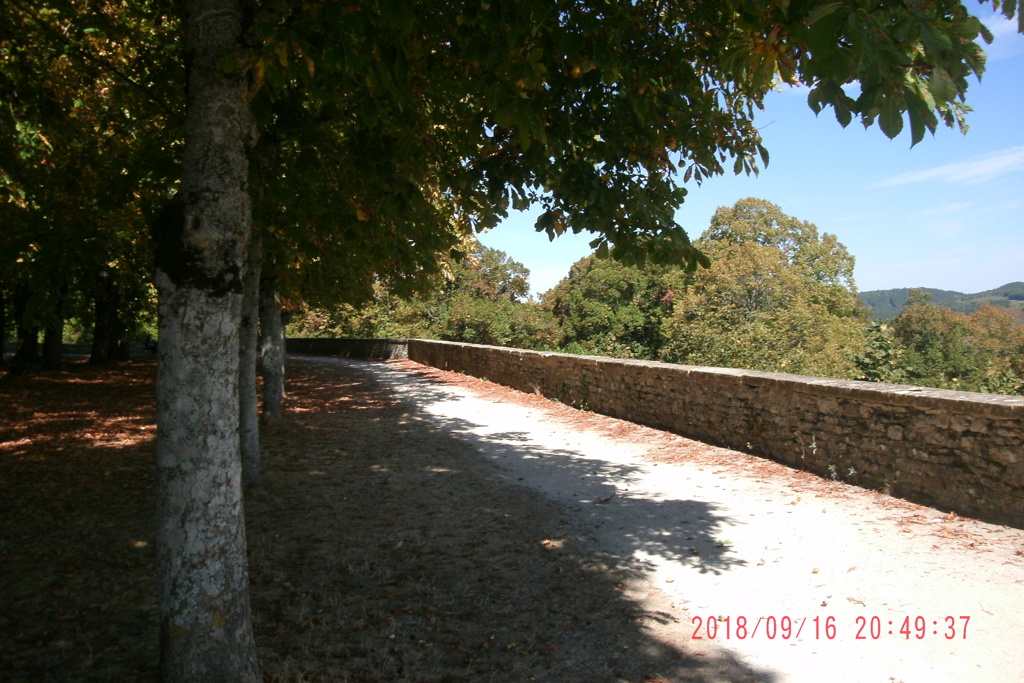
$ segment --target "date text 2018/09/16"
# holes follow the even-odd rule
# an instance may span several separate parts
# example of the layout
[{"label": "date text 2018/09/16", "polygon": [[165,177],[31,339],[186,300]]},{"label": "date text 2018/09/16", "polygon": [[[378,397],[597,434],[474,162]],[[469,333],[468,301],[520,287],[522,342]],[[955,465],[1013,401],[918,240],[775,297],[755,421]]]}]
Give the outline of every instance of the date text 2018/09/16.
[{"label": "date text 2018/09/16", "polygon": [[690,620],[694,628],[691,636],[692,640],[736,639],[740,640],[760,637],[766,639],[796,640],[800,638],[833,640],[840,637],[851,637],[856,640],[877,640],[890,637],[921,640],[927,637],[942,637],[948,640],[967,639],[969,616],[928,618],[923,616],[907,616],[895,620],[877,616],[857,616],[853,624],[838,624],[835,616],[795,617],[785,616],[781,617],[711,616],[705,617],[695,616]]}]

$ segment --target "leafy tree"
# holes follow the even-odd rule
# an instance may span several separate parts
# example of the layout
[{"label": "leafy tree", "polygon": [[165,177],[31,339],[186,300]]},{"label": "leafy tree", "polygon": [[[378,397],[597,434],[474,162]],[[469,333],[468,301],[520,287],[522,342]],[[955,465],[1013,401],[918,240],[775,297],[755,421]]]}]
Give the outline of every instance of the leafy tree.
[{"label": "leafy tree", "polygon": [[292,325],[298,334],[373,337],[416,337],[533,349],[552,349],[557,343],[557,326],[551,314],[527,300],[529,271],[522,264],[510,259],[504,252],[486,247],[471,239],[466,246],[468,255],[460,261],[446,260],[446,275],[436,278],[434,287],[412,295],[400,296],[388,288],[386,282],[377,282],[375,299],[360,306],[342,305],[325,312],[313,308]]},{"label": "leafy tree", "polygon": [[1013,316],[1006,310],[987,305],[968,315],[933,304],[929,294],[920,290],[912,290],[902,313],[892,321],[894,336],[902,348],[910,382],[922,386],[995,393],[1018,394],[1024,390],[1024,327],[1017,325]]},{"label": "leafy tree", "polygon": [[863,350],[853,358],[857,370],[853,378],[858,380],[901,384],[909,381],[902,348],[893,336],[892,330],[879,321],[871,321],[866,330]]},{"label": "leafy tree", "polygon": [[743,199],[731,208],[720,208],[696,245],[712,258],[711,268],[678,274],[672,313],[664,323],[661,359],[673,362],[847,378],[854,372],[849,350],[859,345],[865,320],[857,302],[852,276],[854,260],[832,234],[820,234],[814,225],[786,215],[775,205],[760,199]]},{"label": "leafy tree", "polygon": [[562,347],[566,352],[643,359],[656,359],[663,342],[661,327],[663,318],[671,309],[672,292],[664,284],[665,268],[653,266],[642,268],[590,256],[575,263],[564,280],[544,295],[544,306],[557,317],[561,331]]},{"label": "leafy tree", "polygon": [[[45,327],[51,351],[59,352],[65,317],[73,316],[94,326],[93,360],[103,360],[117,353],[151,297],[147,282],[151,258],[146,216],[165,195],[174,142],[167,129],[182,101],[170,87],[183,73],[175,61],[174,26],[164,21],[155,2],[78,3],[12,0],[0,8],[0,162],[0,211],[7,233],[0,249],[0,285],[29,292],[23,327]],[[59,363],[59,355],[50,354],[44,363]]]},{"label": "leafy tree", "polygon": [[982,356],[986,359],[983,378],[978,381],[979,391],[991,393],[1014,394],[1024,394],[1024,327],[1020,318],[1012,311],[984,303],[978,310],[968,315],[972,329],[972,337]]},{"label": "leafy tree", "polygon": [[371,300],[360,305],[344,304],[328,308],[306,306],[295,315],[288,327],[290,336],[306,337],[412,338],[430,338],[433,334],[430,328],[431,318],[427,315],[425,303],[418,298],[400,297],[388,289],[385,282],[381,281],[374,284],[374,294]]},{"label": "leafy tree", "polygon": [[516,303],[506,299],[490,300],[459,294],[445,304],[441,311],[441,316],[437,323],[436,337],[445,340],[529,349],[553,349],[557,340],[557,325],[548,313],[531,302]]},{"label": "leafy tree", "polygon": [[453,265],[449,279],[428,305],[431,321],[430,332],[432,337],[445,340],[532,349],[547,349],[554,347],[557,333],[553,318],[533,302],[523,301],[528,295],[528,283],[529,271],[523,265],[508,258],[504,252],[477,244],[464,260]]},{"label": "leafy tree", "polygon": [[479,299],[494,301],[505,300],[511,302],[515,302],[529,298],[529,270],[522,264],[509,258],[505,252],[484,246],[473,240],[471,250],[467,257],[453,266],[452,274],[445,288],[448,293],[463,292]]}]

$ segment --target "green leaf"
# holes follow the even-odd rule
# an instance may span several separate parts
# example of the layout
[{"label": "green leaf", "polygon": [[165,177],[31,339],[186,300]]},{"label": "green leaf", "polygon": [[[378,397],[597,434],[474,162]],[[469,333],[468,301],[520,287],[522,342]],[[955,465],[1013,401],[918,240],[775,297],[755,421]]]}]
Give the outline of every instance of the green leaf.
[{"label": "green leaf", "polygon": [[885,135],[891,139],[897,137],[904,127],[903,111],[900,100],[903,99],[894,94],[891,94],[883,98],[879,108],[879,125]]},{"label": "green leaf", "polygon": [[496,111],[494,116],[495,122],[498,126],[505,129],[513,129],[515,112],[510,106],[505,106],[500,108]]},{"label": "green leaf", "polygon": [[935,98],[940,101],[949,102],[954,100],[957,94],[957,88],[947,71],[937,66],[932,73],[929,82],[930,89]]},{"label": "green leaf", "polygon": [[813,25],[817,23],[826,16],[844,7],[845,3],[843,2],[831,2],[819,6],[809,13],[805,21],[810,25]]},{"label": "green leaf", "polygon": [[914,110],[909,111],[909,116],[911,127],[911,147],[912,147],[919,143],[924,137],[926,128],[924,123],[920,117]]},{"label": "green leaf", "polygon": [[823,97],[823,84],[818,84],[810,89],[807,102],[809,107],[816,115],[820,113],[824,105],[822,97]]},{"label": "green leaf", "polygon": [[844,101],[838,101],[833,103],[833,105],[836,117],[841,126],[845,128],[852,122],[852,113],[851,111]]},{"label": "green leaf", "polygon": [[[929,25],[922,26],[920,34],[922,42],[927,51],[932,54],[937,54],[952,47],[952,43],[949,37],[944,33]],[[977,35],[977,30],[974,30],[973,34],[970,39]],[[981,22],[977,22],[979,27]]]}]

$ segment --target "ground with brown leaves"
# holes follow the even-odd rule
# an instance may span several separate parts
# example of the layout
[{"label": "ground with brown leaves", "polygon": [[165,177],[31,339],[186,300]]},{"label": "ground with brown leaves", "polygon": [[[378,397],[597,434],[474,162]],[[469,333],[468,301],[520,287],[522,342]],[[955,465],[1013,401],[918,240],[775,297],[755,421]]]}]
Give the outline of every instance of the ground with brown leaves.
[{"label": "ground with brown leaves", "polygon": [[[257,641],[267,681],[576,681],[751,680],[754,675],[725,655],[687,651],[663,636],[679,626],[657,602],[637,593],[643,583],[591,551],[556,507],[538,493],[496,481],[493,468],[464,443],[430,425],[365,376],[342,366],[299,362],[290,368],[288,420],[264,431],[265,484],[246,493],[252,596]],[[0,611],[0,669],[10,681],[153,680],[158,662],[153,540],[153,362],[144,361],[100,368],[77,363],[64,373],[2,378],[0,385]]]}]

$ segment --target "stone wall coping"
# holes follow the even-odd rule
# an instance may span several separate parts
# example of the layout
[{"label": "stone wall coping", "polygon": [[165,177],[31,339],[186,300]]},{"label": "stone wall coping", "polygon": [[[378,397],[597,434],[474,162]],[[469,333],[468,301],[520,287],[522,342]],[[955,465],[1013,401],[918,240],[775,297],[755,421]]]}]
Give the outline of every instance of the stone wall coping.
[{"label": "stone wall coping", "polygon": [[1024,397],[949,390],[863,381],[833,379],[799,375],[727,368],[684,365],[655,361],[589,356],[432,340],[409,339],[409,342],[421,341],[433,344],[483,348],[511,354],[527,354],[545,357],[564,357],[587,361],[587,365],[613,364],[639,366],[672,374],[678,373],[702,376],[705,380],[726,384],[745,384],[753,386],[777,387],[792,391],[841,399],[845,398],[876,403],[905,406],[926,410],[944,411],[1000,419],[1024,419]]}]

